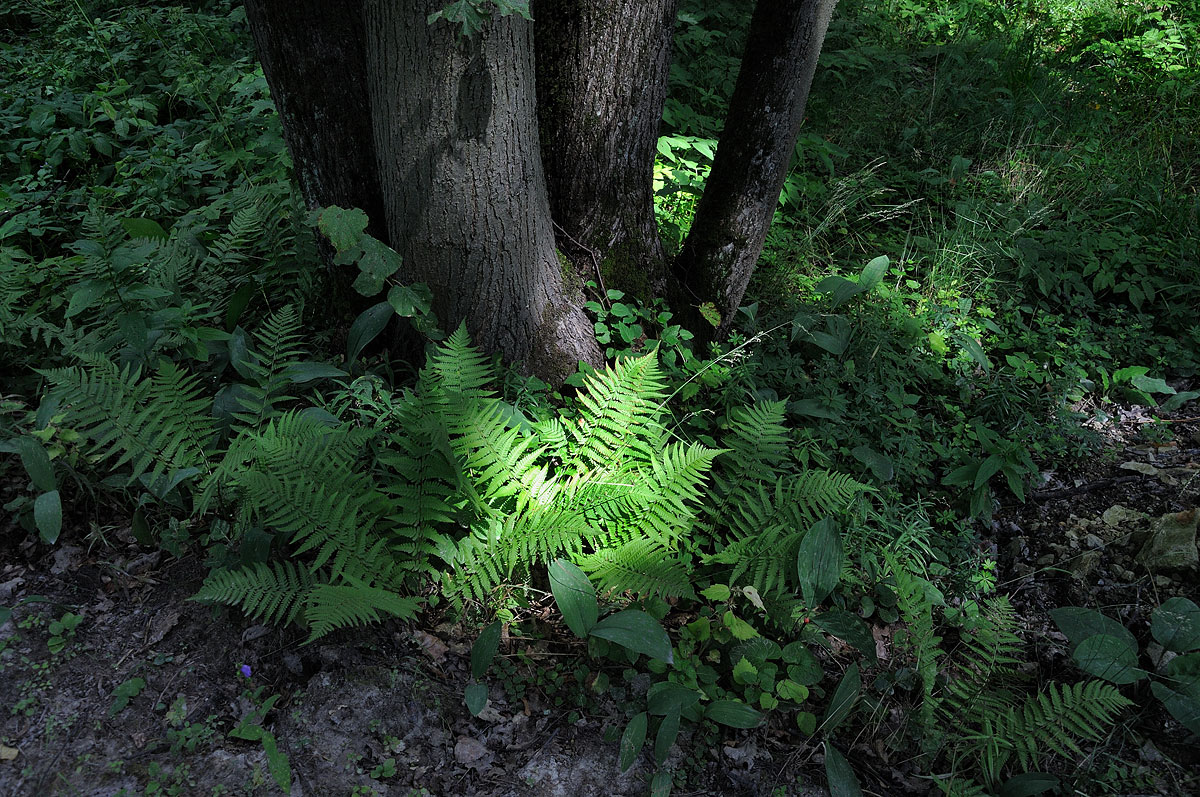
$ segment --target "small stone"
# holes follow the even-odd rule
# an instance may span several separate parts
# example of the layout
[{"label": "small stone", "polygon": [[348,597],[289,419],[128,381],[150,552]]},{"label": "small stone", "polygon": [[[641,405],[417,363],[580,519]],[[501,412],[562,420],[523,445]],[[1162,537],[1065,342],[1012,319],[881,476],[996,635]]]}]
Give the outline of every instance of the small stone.
[{"label": "small stone", "polygon": [[469,768],[480,770],[488,768],[491,764],[493,756],[484,744],[478,740],[471,737],[461,736],[457,741],[454,751],[455,759],[458,763]]},{"label": "small stone", "polygon": [[1036,564],[1040,566],[1051,565],[1055,560],[1055,554],[1046,554],[1041,556],[1036,560]]},{"label": "small stone", "polygon": [[1122,528],[1127,526],[1144,522],[1148,520],[1148,516],[1143,513],[1133,510],[1119,504],[1111,507],[1103,513],[1101,519],[1107,525],[1114,528]]},{"label": "small stone", "polygon": [[1147,541],[1137,556],[1138,561],[1152,571],[1171,569],[1195,568],[1200,562],[1200,551],[1197,547],[1197,528],[1200,523],[1200,510],[1193,509],[1184,512],[1167,514],[1159,518]]},{"label": "small stone", "polygon": [[1083,552],[1069,560],[1065,565],[1073,577],[1079,580],[1085,580],[1095,569],[1101,560],[1101,552],[1098,550],[1089,550]]},{"label": "small stone", "polygon": [[1089,534],[1085,536],[1084,541],[1089,548],[1096,549],[1104,547],[1104,540],[1095,534]]}]

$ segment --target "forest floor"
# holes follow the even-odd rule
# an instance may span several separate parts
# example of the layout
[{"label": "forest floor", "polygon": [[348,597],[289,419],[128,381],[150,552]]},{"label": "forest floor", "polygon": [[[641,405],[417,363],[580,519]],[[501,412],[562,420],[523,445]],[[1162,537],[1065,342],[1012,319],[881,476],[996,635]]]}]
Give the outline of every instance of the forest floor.
[{"label": "forest floor", "polygon": [[[0,533],[0,605],[16,607],[0,638],[0,795],[173,795],[278,794],[263,744],[230,736],[242,718],[273,695],[279,695],[265,723],[291,761],[292,795],[637,795],[646,790],[643,764],[622,777],[617,768],[617,744],[603,739],[606,726],[624,724],[623,709],[610,692],[577,709],[561,696],[572,694],[571,650],[547,627],[546,639],[507,639],[500,651],[513,666],[491,684],[491,701],[479,718],[470,717],[461,697],[469,676],[470,629],[431,622],[424,629],[395,623],[330,638],[306,647],[295,632],[232,624],[217,617],[211,608],[183,600],[200,586],[204,566],[194,557],[174,559],[138,548],[127,531],[64,535],[69,542],[47,550],[13,527]],[[1159,518],[1171,514],[1194,529],[1200,498],[1200,418],[1176,418],[1172,443],[1133,445],[1149,415],[1141,408],[1111,410],[1108,450],[1076,474],[1044,474],[1045,482],[1025,503],[1002,506],[982,541],[997,561],[998,589],[1011,597],[1037,662],[1037,678],[1078,680],[1047,612],[1057,606],[1088,605],[1119,619],[1145,644],[1150,610],[1174,594],[1200,600],[1196,567],[1148,569],[1135,559]],[[711,747],[698,735],[682,737],[668,764],[689,775],[675,794],[824,795],[821,746],[769,725],[754,731],[735,731]],[[1143,685],[1126,689],[1138,706],[1104,747],[1108,760],[1122,763],[1143,794],[1200,794],[1200,750]],[[911,751],[891,750],[866,728],[849,751],[868,794],[937,793],[911,762]]]}]

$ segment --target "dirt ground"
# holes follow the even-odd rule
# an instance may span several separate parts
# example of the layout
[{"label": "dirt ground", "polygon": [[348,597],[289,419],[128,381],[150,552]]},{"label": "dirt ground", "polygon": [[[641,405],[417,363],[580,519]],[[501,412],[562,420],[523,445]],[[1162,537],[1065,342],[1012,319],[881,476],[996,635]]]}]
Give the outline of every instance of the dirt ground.
[{"label": "dirt ground", "polygon": [[[620,696],[646,687],[635,679],[600,699],[589,693],[564,648],[520,638],[502,646],[503,669],[490,681],[490,703],[479,718],[471,718],[463,703],[471,640],[454,626],[412,627],[397,623],[331,637],[306,647],[298,633],[246,625],[208,607],[185,601],[203,579],[203,565],[193,556],[177,559],[141,550],[122,529],[104,529],[104,547],[95,533],[66,535],[57,547],[34,546],[20,530],[9,526],[0,545],[0,606],[16,607],[0,629],[0,795],[279,795],[263,740],[230,735],[276,694],[263,723],[290,761],[291,795],[638,795],[646,793],[647,760],[622,777],[612,730],[624,726]],[[1150,570],[1135,559],[1156,519],[1200,507],[1200,419],[1180,420],[1170,444],[1145,445],[1137,431],[1149,416],[1127,408],[1105,429],[1111,448],[1079,474],[1050,474],[1026,503],[1002,507],[983,541],[998,558],[998,580],[1022,616],[1023,634],[1037,650],[1038,676],[1073,678],[1064,643],[1046,614],[1055,605],[1087,605],[1117,617],[1146,645],[1150,610],[1173,594],[1200,600],[1196,568]],[[756,731],[682,738],[670,762],[689,777],[675,795],[824,795],[821,747],[769,726]],[[1200,794],[1200,745],[1137,685],[1138,706],[1126,732],[1109,740],[1106,751],[1131,769],[1144,794]],[[870,738],[859,738],[849,749],[868,794],[902,794],[929,787]]]}]

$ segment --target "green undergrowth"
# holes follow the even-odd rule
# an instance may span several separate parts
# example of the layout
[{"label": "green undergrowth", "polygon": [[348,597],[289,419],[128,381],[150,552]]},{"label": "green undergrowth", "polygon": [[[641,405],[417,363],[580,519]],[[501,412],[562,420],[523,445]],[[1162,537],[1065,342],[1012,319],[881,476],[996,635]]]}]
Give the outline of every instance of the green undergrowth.
[{"label": "green undergrowth", "polygon": [[[610,366],[579,372],[560,392],[482,356],[462,331],[439,330],[427,288],[397,282],[398,256],[368,234],[361,210],[301,208],[288,179],[288,155],[236,4],[0,3],[5,91],[0,123],[0,368],[6,375],[0,422],[0,468],[14,487],[5,506],[25,532],[52,546],[74,521],[94,517],[94,543],[126,524],[139,545],[203,559],[210,573],[195,597],[227,623],[243,617],[297,629],[300,643],[385,619],[489,621],[475,646],[465,704],[480,715],[497,677],[511,700],[525,688],[501,650],[501,629],[582,655],[534,683],[586,713],[600,694],[616,700],[619,716],[607,718],[621,769],[643,763],[654,794],[698,785],[698,751],[723,729],[769,728],[792,746],[824,755],[824,778],[838,794],[858,793],[853,751],[865,740],[908,761],[947,794],[1038,794],[1091,788],[1103,774],[1071,763],[1119,733],[1133,682],[1104,663],[1138,657],[1098,619],[1072,652],[1086,679],[1040,679],[1031,639],[997,584],[976,532],[1000,502],[1025,501],[1043,469],[1097,455],[1099,443],[1080,421],[1120,400],[1175,409],[1198,396],[1167,383],[1197,371],[1195,24],[1183,5],[1056,4],[1048,10],[1002,3],[844,2],[840,5],[774,227],[732,339],[703,352],[660,302],[646,307],[614,289],[587,305]],[[744,3],[684,3],[655,178],[663,237],[678,246],[712,159],[746,24]],[[368,309],[353,318],[324,318],[329,278],[318,265],[313,231],[325,238]],[[1185,661],[1152,684],[1174,715],[1192,721],[1194,639],[1158,629]],[[395,322],[428,343],[422,363],[393,362],[379,342]],[[261,713],[240,737],[278,751]],[[1193,607],[1173,603],[1158,624],[1194,622]]]}]

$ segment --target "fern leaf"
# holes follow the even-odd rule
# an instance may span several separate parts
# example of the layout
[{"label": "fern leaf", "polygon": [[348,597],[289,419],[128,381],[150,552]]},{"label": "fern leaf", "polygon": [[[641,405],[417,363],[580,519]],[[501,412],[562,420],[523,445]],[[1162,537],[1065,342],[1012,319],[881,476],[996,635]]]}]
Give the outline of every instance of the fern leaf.
[{"label": "fern leaf", "polygon": [[381,621],[381,612],[405,619],[413,618],[420,607],[420,601],[416,598],[400,596],[388,590],[359,583],[344,584],[321,584],[311,591],[305,611],[305,617],[310,627],[310,635],[306,642],[310,643],[336,629],[359,626]]},{"label": "fern leaf", "polygon": [[188,600],[240,607],[250,619],[274,625],[285,625],[293,621],[313,586],[313,579],[309,573],[290,562],[275,562],[270,565],[260,563],[234,570],[221,570],[210,573],[198,593]]}]

